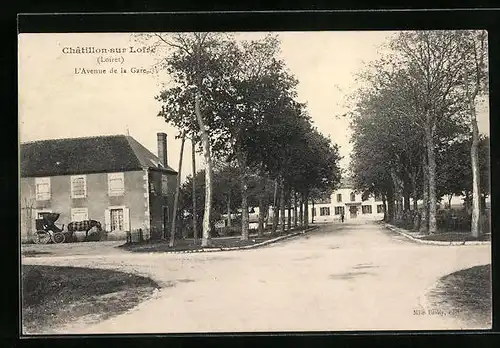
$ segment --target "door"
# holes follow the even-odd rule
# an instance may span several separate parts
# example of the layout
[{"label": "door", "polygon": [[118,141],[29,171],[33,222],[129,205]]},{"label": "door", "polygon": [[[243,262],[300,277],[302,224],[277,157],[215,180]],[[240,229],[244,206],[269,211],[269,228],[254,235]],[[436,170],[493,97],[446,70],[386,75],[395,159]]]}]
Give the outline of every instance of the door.
[{"label": "door", "polygon": [[355,206],[350,206],[349,211],[350,209],[350,218],[352,219],[357,217],[357,207]]},{"label": "door", "polygon": [[111,220],[111,231],[123,231],[124,229],[124,214],[123,209],[112,209],[110,210]]}]

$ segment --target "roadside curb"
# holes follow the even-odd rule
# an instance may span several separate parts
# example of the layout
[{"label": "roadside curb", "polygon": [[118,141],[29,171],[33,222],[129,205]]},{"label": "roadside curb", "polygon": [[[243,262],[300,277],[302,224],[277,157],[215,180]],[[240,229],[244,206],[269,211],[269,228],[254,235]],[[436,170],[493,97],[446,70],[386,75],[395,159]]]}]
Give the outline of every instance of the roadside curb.
[{"label": "roadside curb", "polygon": [[464,241],[466,242],[461,241],[449,242],[441,241],[423,240],[419,238],[414,237],[409,234],[403,229],[387,223],[384,223],[385,227],[411,240],[421,244],[435,245],[446,246],[475,245],[486,245],[492,243],[489,241]]},{"label": "roadside curb", "polygon": [[318,228],[318,226],[312,226],[305,230],[296,232],[282,236],[277,237],[272,239],[255,244],[246,246],[238,247],[229,247],[209,248],[205,248],[193,250],[175,251],[151,252],[148,254],[155,254],[159,253],[166,254],[180,254],[191,253],[214,252],[228,251],[241,250],[246,250],[260,247],[278,242],[287,239],[305,234],[309,232]]}]

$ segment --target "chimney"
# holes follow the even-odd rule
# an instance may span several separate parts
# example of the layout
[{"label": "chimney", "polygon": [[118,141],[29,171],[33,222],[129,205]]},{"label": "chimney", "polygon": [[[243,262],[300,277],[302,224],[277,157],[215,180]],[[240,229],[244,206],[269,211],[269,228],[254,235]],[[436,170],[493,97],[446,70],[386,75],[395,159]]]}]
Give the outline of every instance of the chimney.
[{"label": "chimney", "polygon": [[161,165],[161,166],[165,167],[168,166],[167,147],[167,135],[166,133],[158,132],[157,135],[158,156],[159,161]]}]

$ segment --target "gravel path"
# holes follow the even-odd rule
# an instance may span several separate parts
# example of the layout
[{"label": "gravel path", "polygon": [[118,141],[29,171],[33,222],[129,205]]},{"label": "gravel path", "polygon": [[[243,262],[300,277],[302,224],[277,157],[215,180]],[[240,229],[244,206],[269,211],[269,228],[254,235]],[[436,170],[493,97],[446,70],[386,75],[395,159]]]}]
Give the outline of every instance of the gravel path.
[{"label": "gravel path", "polygon": [[338,223],[325,225],[305,236],[262,248],[242,251],[190,254],[137,254],[114,250],[106,254],[88,256],[30,257],[22,258],[22,264],[49,264],[114,269],[151,277],[163,288],[151,299],[143,302],[128,313],[91,325],[78,323],[61,329],[61,333],[141,333],[303,331],[478,329],[477,325],[461,321],[451,313],[437,313],[427,302],[425,294],[442,276],[467,267],[491,263],[490,245],[438,246],[417,244],[391,232],[374,222],[359,221],[355,223]]}]

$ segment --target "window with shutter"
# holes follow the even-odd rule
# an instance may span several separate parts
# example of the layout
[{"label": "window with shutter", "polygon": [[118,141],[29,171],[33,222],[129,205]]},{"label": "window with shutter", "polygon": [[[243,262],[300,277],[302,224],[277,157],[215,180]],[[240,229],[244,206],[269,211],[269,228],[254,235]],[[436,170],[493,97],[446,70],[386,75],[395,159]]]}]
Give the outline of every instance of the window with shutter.
[{"label": "window with shutter", "polygon": [[111,220],[110,224],[111,226],[110,230],[113,231],[123,231],[124,229],[124,219],[123,208],[120,208],[116,209],[110,209],[110,216]]},{"label": "window with shutter", "polygon": [[105,231],[111,231],[111,218],[110,209],[106,209],[105,212],[104,216],[105,218]]},{"label": "window with shutter", "polygon": [[36,200],[49,200],[51,196],[50,182],[50,178],[35,178],[35,182]]},{"label": "window with shutter", "polygon": [[88,208],[72,208],[71,211],[71,221],[81,221],[88,220]]},{"label": "window with shutter", "polygon": [[74,198],[82,198],[86,197],[87,192],[86,185],[86,176],[84,175],[80,175],[76,176],[71,176],[71,197]]},{"label": "window with shutter", "polygon": [[108,176],[108,192],[109,196],[119,196],[124,195],[125,190],[124,181],[124,174],[122,173],[109,173]]},{"label": "window with shutter", "polygon": [[161,189],[162,195],[167,196],[168,194],[168,184],[167,175],[163,174],[162,173],[161,184]]},{"label": "window with shutter", "polygon": [[131,231],[130,220],[130,215],[129,208],[124,206],[112,206],[105,210],[105,224],[107,232],[120,231]]}]

